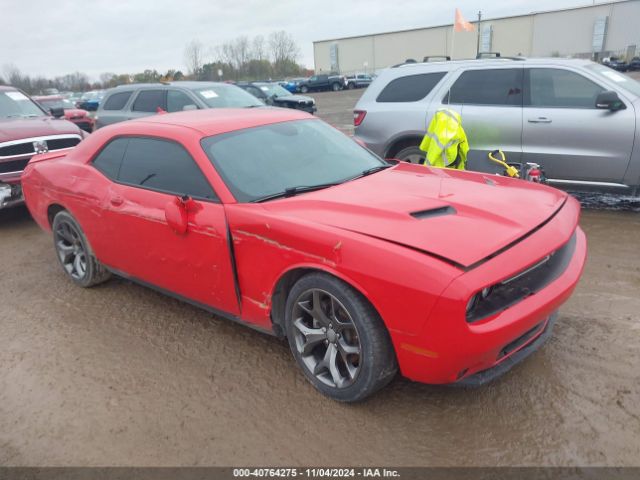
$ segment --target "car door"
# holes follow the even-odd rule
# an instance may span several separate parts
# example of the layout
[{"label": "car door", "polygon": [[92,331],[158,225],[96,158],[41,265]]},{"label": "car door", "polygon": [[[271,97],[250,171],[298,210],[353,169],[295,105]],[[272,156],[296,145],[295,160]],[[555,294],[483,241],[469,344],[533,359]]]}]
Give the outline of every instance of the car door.
[{"label": "car door", "polygon": [[166,101],[166,89],[162,88],[155,89],[148,89],[140,90],[134,100],[131,107],[128,118],[133,119],[153,115],[158,113],[158,109],[167,110]]},{"label": "car door", "polygon": [[95,120],[95,129],[100,128],[107,125],[120,122],[128,119],[128,113],[126,106],[133,93],[132,91],[120,91],[118,92],[112,93],[104,100],[102,105],[99,108]]},{"label": "car door", "polygon": [[[94,160],[93,165],[105,175],[114,180],[107,189],[103,204],[101,238],[96,240],[101,261],[115,270],[140,281],[224,312],[235,314],[239,312],[227,233],[227,226],[224,208],[203,173],[184,146],[174,141],[155,137],[132,137],[113,139]],[[188,231],[182,234],[174,232],[166,220],[165,211],[167,205],[184,196],[189,196]],[[114,145],[112,152],[103,160],[102,154]]]},{"label": "car door", "polygon": [[525,71],[525,93],[523,141],[523,160],[541,164],[549,178],[564,181],[622,182],[629,163],[634,140],[635,122],[634,106],[628,101],[626,109],[613,112],[595,108],[596,96],[607,89],[596,81],[576,71],[559,67],[527,67]]},{"label": "car door", "polygon": [[509,162],[520,162],[522,151],[521,137],[522,133],[522,104],[523,68],[519,66],[508,67],[500,66],[469,69],[463,71],[453,80],[443,101],[444,106],[450,105],[461,114],[463,127],[467,135],[470,148],[466,169],[487,172],[500,172],[504,169],[488,159],[488,153],[496,149],[503,150]]}]

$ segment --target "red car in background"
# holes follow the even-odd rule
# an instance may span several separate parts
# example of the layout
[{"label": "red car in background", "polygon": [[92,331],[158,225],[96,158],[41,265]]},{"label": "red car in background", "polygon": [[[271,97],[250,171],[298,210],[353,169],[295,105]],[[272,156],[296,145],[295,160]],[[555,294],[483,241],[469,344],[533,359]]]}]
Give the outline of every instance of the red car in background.
[{"label": "red car in background", "polygon": [[528,182],[483,174],[386,162],[320,120],[296,110],[266,109],[214,109],[158,115],[101,128],[71,152],[40,155],[33,159],[22,176],[27,206],[41,227],[53,232],[56,255],[66,275],[80,287],[93,286],[116,274],[193,303],[215,313],[288,339],[293,356],[310,382],[323,393],[339,401],[360,401],[388,383],[398,371],[416,381],[439,384],[480,385],[494,378],[537,349],[550,336],[558,307],[570,296],[582,273],[587,251],[585,235],[578,226],[579,204],[565,192]]},{"label": "red car in background", "polygon": [[63,119],[54,118],[48,114],[25,93],[11,86],[0,86],[0,209],[22,204],[23,200],[20,178],[23,170],[31,158],[37,153],[70,149],[80,142],[85,134],[75,125]]},{"label": "red car in background", "polygon": [[94,120],[87,111],[76,107],[72,102],[59,95],[50,95],[46,96],[36,96],[31,97],[47,111],[51,113],[52,109],[62,109],[64,112],[64,118],[73,123],[86,132],[91,133],[94,127]]}]

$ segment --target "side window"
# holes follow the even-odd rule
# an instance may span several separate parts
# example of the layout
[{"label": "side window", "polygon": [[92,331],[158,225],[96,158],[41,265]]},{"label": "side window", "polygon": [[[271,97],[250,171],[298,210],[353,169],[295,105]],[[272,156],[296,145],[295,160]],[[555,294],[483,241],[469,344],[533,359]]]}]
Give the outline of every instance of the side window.
[{"label": "side window", "polygon": [[175,142],[164,140],[148,138],[130,138],[118,177],[119,182],[178,195],[189,195],[196,198],[213,200],[217,198],[203,174],[195,162],[184,148]]},{"label": "side window", "polygon": [[122,110],[131,96],[132,92],[128,91],[129,92],[123,92],[115,93],[109,96],[105,102],[103,108],[105,110]]},{"label": "side window", "polygon": [[258,98],[265,98],[265,94],[259,89],[254,86],[248,86],[247,89],[247,91]]},{"label": "side window", "polygon": [[158,107],[165,109],[164,97],[165,91],[163,90],[144,90],[140,91],[134,102],[132,110],[135,111],[156,113]]},{"label": "side window", "polygon": [[126,138],[117,138],[106,145],[92,162],[95,168],[112,180],[117,180],[123,157],[129,140]]},{"label": "side window", "polygon": [[523,68],[518,68],[506,69],[470,70],[462,73],[452,86],[449,93],[449,103],[454,104],[509,106],[522,106],[522,86]]},{"label": "side window", "polygon": [[394,79],[390,83],[385,86],[376,99],[377,102],[413,102],[421,100],[427,96],[440,81],[444,76],[446,72],[437,72],[424,74],[410,75]]},{"label": "side window", "polygon": [[176,90],[168,90],[167,95],[167,112],[174,112],[183,111],[185,106],[190,105],[196,107],[196,102],[183,92]]},{"label": "side window", "polygon": [[536,107],[581,108],[595,108],[596,97],[605,90],[590,80],[577,73],[561,69],[545,68],[535,68],[527,70],[529,80],[525,97],[525,105]]}]

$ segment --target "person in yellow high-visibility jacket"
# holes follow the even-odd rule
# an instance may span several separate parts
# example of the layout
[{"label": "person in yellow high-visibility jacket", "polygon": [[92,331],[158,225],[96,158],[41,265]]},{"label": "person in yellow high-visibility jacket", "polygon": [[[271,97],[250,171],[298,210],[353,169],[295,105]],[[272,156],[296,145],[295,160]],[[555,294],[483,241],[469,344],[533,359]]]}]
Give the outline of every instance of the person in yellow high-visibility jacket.
[{"label": "person in yellow high-visibility jacket", "polygon": [[469,150],[466,134],[463,128],[460,114],[455,111],[448,109],[437,110],[430,122],[427,132],[418,148],[426,153],[426,165],[442,168],[451,168],[464,170],[466,166],[467,154]]}]

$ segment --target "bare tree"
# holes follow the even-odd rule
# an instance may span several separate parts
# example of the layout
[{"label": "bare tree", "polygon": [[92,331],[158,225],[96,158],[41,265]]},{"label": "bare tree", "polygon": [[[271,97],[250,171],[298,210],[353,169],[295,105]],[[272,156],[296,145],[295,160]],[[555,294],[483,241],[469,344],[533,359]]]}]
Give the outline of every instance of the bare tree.
[{"label": "bare tree", "polygon": [[271,60],[276,65],[283,64],[289,62],[295,62],[298,58],[300,54],[299,48],[291,35],[284,31],[277,31],[270,34],[269,39],[269,46],[271,54]]},{"label": "bare tree", "polygon": [[201,70],[204,61],[203,58],[203,47],[202,43],[198,39],[194,39],[185,47],[184,56],[184,60],[188,70],[191,75],[197,76]]},{"label": "bare tree", "polygon": [[267,54],[265,40],[262,35],[258,35],[253,38],[251,49],[251,58],[254,60],[262,61],[267,59]]}]

